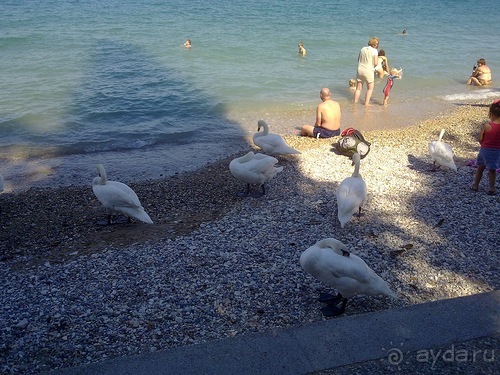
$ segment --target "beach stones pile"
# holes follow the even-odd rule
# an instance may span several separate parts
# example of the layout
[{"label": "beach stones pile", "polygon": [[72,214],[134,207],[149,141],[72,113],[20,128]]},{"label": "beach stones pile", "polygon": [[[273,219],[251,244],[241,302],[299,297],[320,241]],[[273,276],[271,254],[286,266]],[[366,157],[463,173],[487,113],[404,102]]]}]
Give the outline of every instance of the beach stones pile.
[{"label": "beach stones pile", "polygon": [[[402,300],[394,301],[385,297],[353,297],[346,314],[350,315],[493,290],[500,286],[498,264],[500,204],[499,196],[487,196],[485,179],[478,193],[470,190],[475,169],[466,166],[468,160],[475,158],[478,148],[474,133],[486,117],[487,107],[463,107],[451,117],[432,120],[408,129],[364,134],[372,144],[370,155],[362,160],[360,172],[367,184],[368,201],[360,219],[354,217],[342,230],[336,216],[335,189],[353,170],[350,160],[331,152],[332,141],[290,137],[287,142],[303,154],[279,158],[284,171],[269,183],[266,195],[261,198],[235,196],[242,187],[227,171],[228,160],[194,173],[136,185],[134,189],[155,222],[153,226],[138,223],[101,227],[95,223],[105,213],[92,196],[91,188],[74,187],[55,191],[35,190],[37,209],[30,207],[28,196],[1,195],[0,204],[4,209],[0,218],[3,239],[11,240],[9,245],[2,242],[0,329],[1,373],[35,373],[123,356],[323,320],[317,296],[328,289],[302,270],[299,263],[300,253],[321,238],[335,237],[344,243],[390,284]],[[445,140],[454,148],[459,172],[446,170],[430,171],[432,164],[427,152],[427,144],[437,137],[442,126],[446,128]],[[44,213],[51,206],[55,212]]]}]

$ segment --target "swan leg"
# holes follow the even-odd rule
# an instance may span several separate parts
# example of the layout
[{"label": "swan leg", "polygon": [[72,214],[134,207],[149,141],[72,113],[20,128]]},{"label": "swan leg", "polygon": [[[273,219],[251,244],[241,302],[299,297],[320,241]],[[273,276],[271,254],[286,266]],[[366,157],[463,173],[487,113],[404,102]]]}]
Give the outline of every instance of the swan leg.
[{"label": "swan leg", "polygon": [[342,302],[339,308],[338,303],[339,302],[329,304],[321,309],[322,312],[325,317],[329,317],[342,315],[345,311],[348,299],[343,297],[339,294],[342,298]]},{"label": "swan leg", "polygon": [[265,195],[265,187],[263,183],[261,186],[261,191],[262,192],[253,194],[253,197],[261,197]]},{"label": "swan leg", "polygon": [[318,299],[319,302],[328,304],[335,303],[339,303],[342,299],[343,298],[341,294],[339,293],[338,293],[335,295],[333,295],[329,293],[321,293]]}]

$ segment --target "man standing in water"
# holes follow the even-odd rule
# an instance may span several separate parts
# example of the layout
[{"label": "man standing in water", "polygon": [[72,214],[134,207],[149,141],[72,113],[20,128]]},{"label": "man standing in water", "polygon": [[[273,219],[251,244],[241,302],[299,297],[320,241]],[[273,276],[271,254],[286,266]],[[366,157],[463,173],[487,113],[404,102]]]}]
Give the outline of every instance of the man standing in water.
[{"label": "man standing in water", "polygon": [[314,125],[303,125],[301,132],[301,135],[310,136],[317,138],[328,138],[340,135],[340,125],[341,113],[339,103],[331,99],[331,91],[327,88],[322,88],[320,95],[322,102],[318,105],[316,115],[316,121]]}]

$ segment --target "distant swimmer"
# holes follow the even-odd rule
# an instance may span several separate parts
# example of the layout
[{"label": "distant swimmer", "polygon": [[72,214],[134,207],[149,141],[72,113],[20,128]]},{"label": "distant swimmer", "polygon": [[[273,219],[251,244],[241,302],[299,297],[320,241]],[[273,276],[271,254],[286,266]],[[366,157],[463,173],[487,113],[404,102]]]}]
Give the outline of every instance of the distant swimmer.
[{"label": "distant swimmer", "polygon": [[407,31],[408,30],[404,29],[401,34],[403,35],[407,35]]},{"label": "distant swimmer", "polygon": [[307,53],[305,48],[304,47],[302,42],[300,41],[298,44],[298,54],[303,56],[307,55],[305,54]]},{"label": "distant swimmer", "polygon": [[191,42],[190,38],[189,40],[188,38],[183,45],[183,46],[187,48],[191,48],[192,47]]}]

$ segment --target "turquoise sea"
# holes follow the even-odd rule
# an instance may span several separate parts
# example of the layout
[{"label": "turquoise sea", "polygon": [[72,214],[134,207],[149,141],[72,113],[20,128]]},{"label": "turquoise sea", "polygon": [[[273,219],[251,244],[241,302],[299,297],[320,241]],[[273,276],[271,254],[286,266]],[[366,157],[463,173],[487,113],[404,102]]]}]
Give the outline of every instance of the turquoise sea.
[{"label": "turquoise sea", "polygon": [[[266,119],[273,132],[292,134],[299,125],[313,122],[320,88],[330,87],[343,112],[342,127],[365,129],[408,126],[422,119],[445,113],[463,102],[500,97],[500,53],[496,23],[500,11],[496,0],[483,0],[480,7],[473,0],[425,0],[413,2],[390,0],[377,3],[349,0],[324,2],[293,0],[213,0],[167,0],[3,0],[0,5],[0,171],[6,179],[8,191],[27,187],[91,182],[97,162],[105,164],[111,178],[126,182],[157,177],[195,168],[245,147],[242,136],[255,133],[258,119]],[[404,76],[392,89],[388,108],[382,108],[384,79],[377,81],[371,108],[353,104],[347,81],[355,76],[358,52],[374,34],[380,38],[380,48],[385,50],[391,66],[403,68]],[[485,58],[493,73],[493,85],[486,89],[464,85],[473,65],[479,57]],[[308,53],[304,58],[297,55],[297,43],[303,41]],[[180,47],[188,37],[193,41],[192,49]]]}]

